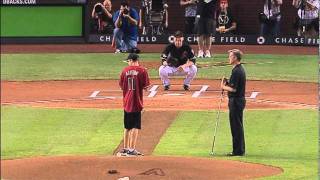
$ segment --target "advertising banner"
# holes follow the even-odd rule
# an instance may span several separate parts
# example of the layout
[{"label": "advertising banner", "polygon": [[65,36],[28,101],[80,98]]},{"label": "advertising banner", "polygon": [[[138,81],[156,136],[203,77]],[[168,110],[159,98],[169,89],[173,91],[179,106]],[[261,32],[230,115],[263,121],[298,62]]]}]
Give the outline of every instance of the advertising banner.
[{"label": "advertising banner", "polygon": [[61,4],[59,5],[68,4],[86,4],[87,2],[87,0],[0,0],[2,6],[3,5],[56,5]]},{"label": "advertising banner", "polygon": [[[320,40],[315,38],[308,38],[293,36],[266,37],[251,35],[234,35],[230,36],[212,36],[213,44],[222,45],[228,45],[232,44],[239,45],[272,45],[305,46],[319,46]],[[143,35],[138,36],[138,43],[145,44],[166,44],[173,41],[174,36],[169,35],[153,36]],[[104,35],[90,34],[88,40],[89,43],[102,43],[111,44],[112,42],[113,36],[109,34],[110,35]],[[197,37],[193,35],[186,35],[185,40],[190,44],[197,44]]]}]

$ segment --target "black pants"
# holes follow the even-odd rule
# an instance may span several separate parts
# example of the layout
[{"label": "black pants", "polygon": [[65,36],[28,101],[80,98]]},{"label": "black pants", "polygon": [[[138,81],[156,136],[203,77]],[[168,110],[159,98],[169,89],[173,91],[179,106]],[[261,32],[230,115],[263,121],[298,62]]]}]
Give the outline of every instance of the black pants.
[{"label": "black pants", "polygon": [[185,34],[193,34],[195,33],[194,30],[195,17],[185,17]]},{"label": "black pants", "polygon": [[243,118],[243,111],[245,107],[246,101],[244,97],[242,98],[229,97],[229,104],[228,102],[229,110],[229,118],[232,136],[233,148],[233,154],[236,154],[241,155],[245,153],[245,141],[244,137]]}]

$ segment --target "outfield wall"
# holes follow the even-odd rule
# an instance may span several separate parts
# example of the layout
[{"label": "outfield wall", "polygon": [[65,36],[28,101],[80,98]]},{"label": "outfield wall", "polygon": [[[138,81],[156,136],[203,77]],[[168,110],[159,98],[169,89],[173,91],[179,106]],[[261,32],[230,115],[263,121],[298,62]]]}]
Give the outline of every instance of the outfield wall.
[{"label": "outfield wall", "polygon": [[[112,35],[106,34],[100,34],[94,33],[90,30],[91,18],[91,12],[94,5],[98,0],[30,0],[1,0],[1,43],[8,44],[48,43],[52,44],[67,43],[96,43],[111,44]],[[282,23],[282,29],[286,35],[279,37],[260,37],[256,35],[259,29],[257,19],[255,19],[252,11],[244,10],[238,16],[236,12],[239,30],[236,35],[228,36],[219,36],[217,35],[212,37],[214,44],[230,45],[230,44],[253,45],[284,45],[307,46],[318,46],[320,40],[316,39],[308,39],[297,37],[292,33],[292,29],[288,28],[291,23],[292,18],[286,23]],[[168,1],[169,7],[169,35],[157,36],[141,36],[137,39],[140,43],[155,44],[164,44],[171,41],[170,33],[183,27],[183,8],[180,7],[178,1]],[[284,15],[295,17],[292,7],[288,5],[289,0],[285,0],[284,4],[289,7],[283,11]],[[262,3],[243,2],[246,8],[258,8]],[[186,40],[193,45],[197,43],[195,35],[187,35]],[[237,10],[240,6],[238,2],[230,0],[230,4],[234,11],[238,12]],[[131,0],[132,6],[138,9],[140,0]],[[113,9],[116,10],[119,8],[119,1],[113,0]],[[243,15],[248,18],[242,18]]]},{"label": "outfield wall", "polygon": [[82,28],[83,26],[83,17],[82,19],[83,10],[82,6],[25,6],[21,7],[15,6],[3,6],[0,8],[1,14],[1,37],[62,37],[60,36],[83,37],[83,32]]}]

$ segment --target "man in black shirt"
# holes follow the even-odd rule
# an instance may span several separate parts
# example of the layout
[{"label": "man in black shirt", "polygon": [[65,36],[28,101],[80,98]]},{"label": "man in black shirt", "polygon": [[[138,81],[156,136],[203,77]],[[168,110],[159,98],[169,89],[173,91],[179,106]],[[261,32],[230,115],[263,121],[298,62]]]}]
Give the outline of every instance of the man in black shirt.
[{"label": "man in black shirt", "polygon": [[168,45],[163,52],[161,56],[162,62],[162,64],[159,69],[159,74],[164,86],[164,90],[169,90],[170,86],[170,83],[169,76],[186,76],[183,87],[186,91],[190,89],[190,84],[193,79],[196,75],[197,71],[197,67],[195,65],[196,60],[192,49],[188,44],[184,43],[184,37],[182,32],[181,31],[177,31],[174,36],[174,43]]},{"label": "man in black shirt", "polygon": [[236,25],[237,25],[234,18],[228,5],[228,1],[226,0],[220,0],[220,7],[217,11],[217,15],[216,16],[217,18],[216,23],[217,21],[217,26],[216,31],[220,33],[221,34],[233,34],[236,29]]},{"label": "man in black shirt", "polygon": [[246,102],[245,98],[246,78],[245,70],[241,64],[242,53],[239,49],[234,49],[229,51],[229,62],[233,67],[231,76],[229,82],[228,82],[223,78],[221,82],[221,86],[222,90],[228,91],[228,96],[229,100],[228,104],[229,110],[229,119],[231,128],[233,147],[233,152],[226,155],[231,156],[243,156],[245,153],[245,141],[244,137],[243,118],[243,111],[245,107]]}]

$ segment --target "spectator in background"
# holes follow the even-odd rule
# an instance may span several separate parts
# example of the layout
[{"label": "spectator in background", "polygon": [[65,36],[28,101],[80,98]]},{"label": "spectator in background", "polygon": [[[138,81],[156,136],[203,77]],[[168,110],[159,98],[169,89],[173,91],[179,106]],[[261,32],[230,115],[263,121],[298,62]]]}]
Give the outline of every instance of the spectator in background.
[{"label": "spectator in background", "polygon": [[147,0],[141,0],[141,6],[139,12],[139,17],[140,17],[138,26],[140,27],[138,28],[142,30],[142,34],[145,35],[146,35],[146,19],[147,21],[146,17],[147,9],[148,4],[146,3],[148,3]]},{"label": "spectator in background", "polygon": [[197,5],[197,13],[195,22],[195,26],[197,26],[198,42],[199,51],[197,56],[200,58],[206,57],[209,58],[211,57],[211,49],[212,41],[211,36],[214,35],[216,29],[215,26],[216,25],[215,20],[215,14],[216,14],[215,10],[216,2],[218,0],[199,0],[198,4]]},{"label": "spectator in background", "polygon": [[276,36],[280,35],[280,24],[281,16],[280,7],[282,4],[282,0],[263,0],[264,4],[264,9],[263,13],[260,14],[260,24],[261,22],[260,35],[263,36]]},{"label": "spectator in background", "polygon": [[319,0],[293,0],[293,6],[294,6],[299,9],[298,10],[298,16],[299,18],[296,23],[297,33],[298,36],[302,36],[310,38],[318,38],[319,36],[319,16],[318,12],[319,6]]},{"label": "spectator in background", "polygon": [[122,1],[121,3],[120,10],[119,10],[114,14],[113,19],[115,25],[114,36],[113,44],[116,48],[116,52],[114,53],[127,52],[133,52],[138,53],[139,51],[137,48],[138,25],[139,20],[139,16],[136,10],[132,8],[130,8],[128,2],[126,1]]},{"label": "spectator in background", "polygon": [[168,27],[168,7],[167,0],[152,0],[154,1],[146,0],[142,0],[141,3],[141,7],[139,13],[140,18],[139,25],[139,29],[143,30],[142,31],[142,34],[147,35],[145,34],[150,34],[154,35],[155,34],[160,35],[166,32],[166,31]]},{"label": "spectator in background", "polygon": [[226,0],[220,0],[220,7],[217,12],[217,16],[216,14],[217,19],[216,22],[217,22],[217,26],[216,31],[220,33],[221,34],[232,34],[235,32],[237,24],[236,23],[234,19],[228,6],[228,1]]},{"label": "spectator in background", "polygon": [[112,18],[112,4],[110,0],[104,0],[104,2],[102,3],[97,3],[95,4],[93,9],[91,15],[95,22],[94,21],[94,25],[96,32],[101,33],[108,34],[112,34],[112,33],[114,29],[114,24]]},{"label": "spectator in background", "polygon": [[188,34],[194,34],[194,26],[196,14],[197,8],[196,4],[197,0],[180,0],[180,5],[185,7],[185,33]]}]

